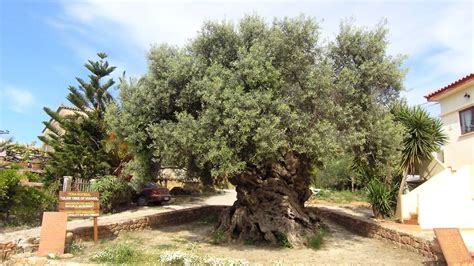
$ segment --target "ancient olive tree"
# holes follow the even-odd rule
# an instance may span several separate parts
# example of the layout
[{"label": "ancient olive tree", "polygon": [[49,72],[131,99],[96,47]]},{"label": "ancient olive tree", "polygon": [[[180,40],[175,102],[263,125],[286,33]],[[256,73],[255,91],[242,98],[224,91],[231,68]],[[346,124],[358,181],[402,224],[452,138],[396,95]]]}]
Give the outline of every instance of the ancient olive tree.
[{"label": "ancient olive tree", "polygon": [[[359,66],[344,70],[350,62],[338,61],[329,56],[331,49],[321,43],[318,24],[313,20],[304,17],[276,20],[268,26],[261,17],[245,17],[238,25],[208,22],[191,42],[183,48],[161,45],[150,50],[148,73],[140,79],[121,83],[121,103],[110,108],[107,117],[109,124],[127,143],[136,157],[130,164],[139,174],[154,175],[153,170],[166,166],[182,167],[208,184],[217,178],[226,178],[236,187],[237,201],[220,219],[218,230],[230,239],[277,242],[283,241],[293,245],[301,245],[320,225],[318,218],[303,206],[311,194],[308,188],[310,166],[338,154],[357,137],[352,126],[359,118],[351,115],[351,101],[340,97],[357,96],[359,88],[351,82],[356,78],[361,79]],[[385,55],[385,34],[357,47],[359,49],[382,47],[378,58],[356,56],[358,61],[371,60],[364,68],[366,88],[374,90],[380,85],[389,88],[399,85],[399,80],[393,83],[376,70],[384,63],[398,71],[398,63]],[[378,77],[388,81],[378,85]],[[345,76],[338,77],[341,71]]]}]

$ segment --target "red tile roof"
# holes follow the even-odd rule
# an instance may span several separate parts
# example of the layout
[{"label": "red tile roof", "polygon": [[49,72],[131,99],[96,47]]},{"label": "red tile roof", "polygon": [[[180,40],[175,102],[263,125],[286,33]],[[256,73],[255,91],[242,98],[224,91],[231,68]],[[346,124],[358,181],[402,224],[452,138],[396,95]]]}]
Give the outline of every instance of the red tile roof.
[{"label": "red tile roof", "polygon": [[429,94],[424,97],[429,101],[434,97],[446,92],[450,91],[469,81],[474,80],[474,73],[470,73],[470,74],[456,81]]}]

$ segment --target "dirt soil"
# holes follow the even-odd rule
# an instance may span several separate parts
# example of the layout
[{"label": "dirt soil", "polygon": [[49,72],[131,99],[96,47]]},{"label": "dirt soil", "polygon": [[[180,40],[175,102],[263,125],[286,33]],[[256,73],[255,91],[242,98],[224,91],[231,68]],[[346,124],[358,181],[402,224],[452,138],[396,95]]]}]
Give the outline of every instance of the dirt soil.
[{"label": "dirt soil", "polygon": [[213,245],[211,236],[213,225],[203,222],[197,222],[184,225],[144,231],[126,233],[111,241],[106,241],[98,246],[88,243],[82,253],[68,262],[91,263],[88,259],[92,254],[112,243],[117,243],[131,241],[144,246],[148,251],[153,250],[157,253],[164,251],[181,251],[198,255],[205,255],[220,258],[245,259],[252,264],[257,263],[267,265],[277,264],[284,265],[352,264],[415,265],[430,263],[429,259],[415,253],[401,249],[390,243],[379,240],[358,236],[335,224],[325,221],[331,232],[325,237],[323,246],[318,250],[306,248],[293,249],[248,245],[226,244]]}]

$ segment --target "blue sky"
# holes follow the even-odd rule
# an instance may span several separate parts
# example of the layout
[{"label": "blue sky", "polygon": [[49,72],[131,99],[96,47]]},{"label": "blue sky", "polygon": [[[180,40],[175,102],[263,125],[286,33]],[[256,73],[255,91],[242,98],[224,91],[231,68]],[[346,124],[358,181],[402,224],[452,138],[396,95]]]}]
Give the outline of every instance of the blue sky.
[{"label": "blue sky", "polygon": [[[295,16],[303,13],[320,21],[324,40],[331,41],[337,33],[340,21],[344,19],[353,19],[357,25],[371,27],[385,17],[388,21],[390,45],[388,53],[408,55],[403,67],[410,69],[405,81],[406,90],[403,94],[412,105],[425,103],[424,95],[474,71],[474,1],[318,1],[210,1],[206,2],[190,1],[147,1],[143,0],[99,1],[61,1],[3,0],[0,4],[0,129],[10,131],[10,136],[20,143],[35,142],[43,127],[41,121],[49,119],[42,109],[44,105],[54,109],[62,103],[66,104],[67,85],[75,85],[75,76],[85,77],[84,62],[100,51],[107,52],[111,64],[118,66],[117,76],[126,69],[128,75],[137,76],[146,72],[146,55],[151,45],[163,43],[182,45],[195,35],[205,20],[231,20],[236,22],[246,14],[259,14],[271,22],[274,17]],[[437,105],[425,104],[432,114],[437,115]]]}]

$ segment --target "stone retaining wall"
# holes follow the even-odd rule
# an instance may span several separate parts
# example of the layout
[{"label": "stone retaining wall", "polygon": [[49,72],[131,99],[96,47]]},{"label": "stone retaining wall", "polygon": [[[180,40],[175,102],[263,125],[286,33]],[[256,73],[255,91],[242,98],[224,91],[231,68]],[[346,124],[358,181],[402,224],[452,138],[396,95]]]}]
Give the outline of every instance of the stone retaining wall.
[{"label": "stone retaining wall", "polygon": [[381,224],[369,219],[362,217],[360,217],[339,211],[322,207],[309,207],[312,209],[321,217],[326,218],[342,226],[351,231],[367,237],[386,240],[397,246],[425,256],[436,261],[445,261],[444,257],[437,241],[433,240],[424,239],[411,235],[407,233],[395,230],[385,227]]},{"label": "stone retaining wall", "polygon": [[[102,225],[99,225],[98,230],[99,234],[99,238],[107,238],[116,236],[123,232],[134,231],[158,228],[166,226],[177,225],[192,222],[198,220],[215,217],[221,213],[227,206],[202,206],[200,207],[196,207],[160,213],[125,221]],[[91,223],[91,226],[81,227],[70,230],[73,234],[73,240],[91,240],[93,237],[93,227]]]}]

